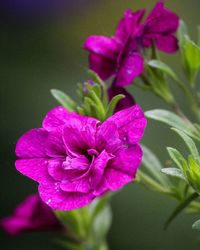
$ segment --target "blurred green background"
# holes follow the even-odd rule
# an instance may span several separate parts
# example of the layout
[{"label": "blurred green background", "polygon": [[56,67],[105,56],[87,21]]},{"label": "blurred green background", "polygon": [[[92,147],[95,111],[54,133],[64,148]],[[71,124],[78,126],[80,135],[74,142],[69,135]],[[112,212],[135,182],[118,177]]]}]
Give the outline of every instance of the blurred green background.
[{"label": "blurred green background", "polygon": [[[0,165],[1,169],[0,176],[1,193],[0,200],[0,218],[10,214],[15,206],[29,194],[36,192],[37,187],[32,181],[22,176],[15,170],[14,163],[15,158],[14,151],[17,138],[32,127],[40,127],[42,119],[47,112],[57,104],[48,92],[52,88],[57,88],[65,91],[76,99],[76,84],[87,79],[87,54],[81,47],[85,38],[91,34],[99,34],[112,35],[118,20],[125,9],[152,8],[156,1],[144,0],[137,1],[131,0],[104,0],[66,1],[66,8],[37,11],[40,6],[35,6],[34,12],[29,9],[12,8],[12,4],[8,6],[1,6],[0,29],[1,34],[0,45],[0,62],[1,90],[0,94],[1,108],[1,150]],[[163,231],[164,222],[176,204],[173,200],[156,193],[149,192],[136,184],[127,186],[114,197],[112,204],[114,215],[114,221],[108,236],[108,240],[111,250],[194,250],[200,248],[200,233],[191,229],[191,225],[199,216],[181,214],[174,222],[167,231]],[[0,236],[0,249],[5,250],[48,250],[59,249],[52,243],[53,233],[28,233],[18,237],[11,238],[1,231]],[[164,162],[167,158],[165,147],[170,145],[180,147],[181,141],[166,126],[150,121],[142,143],[149,146],[160,158]],[[180,0],[172,1],[165,1],[167,6],[178,13],[181,18],[185,20],[190,28],[192,36],[195,37],[195,30],[199,22],[199,16],[200,0]],[[138,103],[146,110],[157,108],[167,108],[161,100],[149,93],[142,92],[132,85],[130,90],[134,95]],[[164,57],[173,67],[180,71],[177,65],[180,61],[178,55]],[[183,107],[186,107],[183,97],[178,93],[177,97]],[[191,112],[186,108],[189,117]]]}]

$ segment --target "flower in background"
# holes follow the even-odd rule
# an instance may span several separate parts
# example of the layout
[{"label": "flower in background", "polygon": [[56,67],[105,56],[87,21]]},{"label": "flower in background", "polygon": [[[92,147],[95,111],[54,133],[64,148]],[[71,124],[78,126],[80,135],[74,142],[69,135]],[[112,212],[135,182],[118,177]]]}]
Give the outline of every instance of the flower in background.
[{"label": "flower in background", "polygon": [[23,232],[28,231],[52,230],[58,230],[62,228],[59,222],[56,218],[53,212],[41,199],[38,194],[34,194],[27,197],[23,202],[19,204],[12,215],[8,217],[2,219],[0,222],[1,227],[9,234],[12,235],[17,235]]},{"label": "flower in background", "polygon": [[54,209],[63,210],[71,210],[80,208],[90,203],[96,197],[98,197],[109,191],[113,191],[117,190],[133,180],[142,158],[142,151],[138,143],[142,139],[146,124],[146,119],[143,112],[139,106],[137,105],[116,113],[101,124],[97,119],[69,112],[64,107],[56,107],[47,114],[43,122],[43,128],[33,129],[23,135],[19,140],[16,146],[16,154],[19,158],[16,162],[16,167],[18,171],[39,183],[39,193],[43,201]]},{"label": "flower in background", "polygon": [[112,37],[92,35],[87,38],[84,44],[84,48],[89,51],[89,60],[90,68],[98,74],[104,80],[105,80],[114,75],[115,77],[114,86],[125,86],[131,84],[137,76],[143,73],[144,69],[144,65],[143,50],[153,45],[155,45],[158,49],[167,53],[173,53],[178,49],[177,40],[174,34],[177,31],[179,23],[179,17],[174,13],[166,8],[162,2],[158,2],[144,22],[141,22],[146,10],[140,10],[136,12],[129,10],[125,11],[124,16],[120,21],[118,25],[115,33]]}]

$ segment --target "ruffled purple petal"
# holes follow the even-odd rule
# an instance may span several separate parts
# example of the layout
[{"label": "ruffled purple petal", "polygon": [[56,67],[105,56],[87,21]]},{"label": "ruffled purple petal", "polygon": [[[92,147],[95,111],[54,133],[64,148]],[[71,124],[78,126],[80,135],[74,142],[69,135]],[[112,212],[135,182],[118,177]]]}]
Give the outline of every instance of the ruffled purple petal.
[{"label": "ruffled purple petal", "polygon": [[124,16],[120,21],[117,27],[115,35],[116,38],[123,43],[125,43],[129,37],[133,36],[134,35],[138,32],[140,26],[140,22],[145,12],[145,10],[140,10],[136,12],[132,12],[131,10],[127,10],[124,12]]},{"label": "ruffled purple petal", "polygon": [[45,144],[48,134],[48,132],[43,129],[39,128],[37,129],[33,129],[27,132],[22,136],[20,138],[17,143],[15,152],[16,152],[17,157],[22,158],[37,158],[46,157]]},{"label": "ruffled purple petal", "polygon": [[100,55],[94,54],[95,53],[90,53],[89,58],[89,63],[90,69],[97,73],[99,75],[102,80],[106,80],[111,77],[111,76],[115,74],[117,66],[117,60],[112,60],[107,58]]},{"label": "ruffled purple petal", "polygon": [[84,44],[84,49],[85,49],[94,54],[102,56],[105,58],[109,59],[114,60],[116,59],[118,55],[118,51],[120,50],[121,46],[116,40],[116,39],[111,37],[101,36],[92,35],[87,38]]},{"label": "ruffled purple petal", "polygon": [[128,108],[134,105],[135,105],[135,101],[133,96],[127,91],[126,92],[125,88],[121,87],[117,87],[113,85],[108,89],[109,100],[110,98],[110,101],[113,97],[119,94],[122,94],[126,97],[122,99],[118,102],[118,103],[115,109],[115,112],[117,112],[126,108]]},{"label": "ruffled purple petal", "polygon": [[41,182],[51,181],[51,178],[48,173],[47,168],[49,162],[48,158],[35,158],[31,159],[21,159],[16,161],[15,164],[17,170],[22,174],[40,183]]},{"label": "ruffled purple petal", "polygon": [[61,131],[58,129],[50,132],[49,133],[45,144],[46,150],[46,154],[50,157],[58,158],[62,158],[66,156],[66,151],[63,140]]},{"label": "ruffled purple petal", "polygon": [[127,174],[117,170],[113,169],[108,169],[106,173],[106,177],[105,177],[107,180],[108,186],[110,190],[115,191],[121,188],[125,185],[133,181],[133,177]]},{"label": "ruffled purple petal", "polygon": [[115,123],[111,121],[104,121],[106,122],[102,123],[97,132],[97,138],[98,144],[97,146],[99,151],[103,150],[104,148],[107,152],[111,152],[111,153],[117,150],[122,144],[120,139],[119,138],[119,134],[118,129]]},{"label": "ruffled purple petal", "polygon": [[134,178],[138,168],[140,166],[142,158],[143,153],[141,148],[140,146],[136,144],[136,145],[126,148],[122,148],[116,153],[115,158],[111,161],[110,166],[112,168],[120,171],[131,176]]},{"label": "ruffled purple petal", "polygon": [[96,187],[99,183],[102,180],[104,171],[107,166],[109,161],[114,157],[113,155],[109,154],[104,150],[105,151],[102,151],[100,155],[96,158],[92,164],[91,169],[89,173],[91,179],[90,183],[92,188],[95,189]]},{"label": "ruffled purple petal", "polygon": [[160,35],[159,37],[159,35],[155,37],[155,43],[157,48],[162,51],[169,53],[173,53],[177,51],[178,49],[178,42],[177,38],[173,35]]},{"label": "ruffled purple petal", "polygon": [[120,138],[125,143],[130,144],[134,144],[139,142],[143,136],[147,121],[142,110],[139,105],[135,105],[131,107],[118,112],[114,114],[114,115],[107,119],[107,121],[113,121],[116,125],[118,129]]},{"label": "ruffled purple petal", "polygon": [[88,150],[86,149],[94,148],[96,143],[95,138],[96,131],[96,127],[99,122],[99,121],[93,118],[81,116],[79,116],[79,117],[68,120],[63,130],[63,139],[68,153],[74,156],[80,155],[83,153],[83,149]]},{"label": "ruffled purple petal", "polygon": [[127,55],[123,62],[120,66],[119,70],[117,73],[116,80],[115,82],[116,86],[121,86],[121,87],[129,85],[133,82],[136,77],[143,73],[144,69],[144,60],[142,56],[138,53],[134,52],[134,53]]},{"label": "ruffled purple petal", "polygon": [[60,189],[61,188],[55,187],[54,183],[49,183],[47,184],[42,184],[39,186],[39,190],[40,196],[44,202],[52,208],[56,210],[71,210],[78,209],[86,205],[87,205],[95,198],[93,194],[89,193],[86,194],[78,192],[65,192]]},{"label": "ruffled purple petal", "polygon": [[63,161],[65,160],[53,159],[49,161],[47,167],[48,174],[56,181],[60,181],[65,177],[67,173],[66,172],[63,168],[62,165],[63,167]]},{"label": "ruffled purple petal", "polygon": [[70,119],[77,116],[77,114],[72,112],[67,111],[64,107],[60,106],[57,107],[48,112],[43,121],[43,128],[48,131],[52,131],[53,130],[58,129],[58,127],[62,126]]},{"label": "ruffled purple petal", "polygon": [[179,26],[179,17],[173,12],[166,8],[165,7],[163,2],[158,2],[155,6],[151,13],[149,15],[144,25],[145,27],[145,32],[148,33],[153,33],[167,34],[176,32]]},{"label": "ruffled purple petal", "polygon": [[72,182],[65,180],[63,180],[60,185],[60,187],[63,191],[70,192],[75,192],[86,193],[86,194],[91,190],[91,186],[87,177],[83,177],[85,178],[79,178],[81,179],[70,181]]}]

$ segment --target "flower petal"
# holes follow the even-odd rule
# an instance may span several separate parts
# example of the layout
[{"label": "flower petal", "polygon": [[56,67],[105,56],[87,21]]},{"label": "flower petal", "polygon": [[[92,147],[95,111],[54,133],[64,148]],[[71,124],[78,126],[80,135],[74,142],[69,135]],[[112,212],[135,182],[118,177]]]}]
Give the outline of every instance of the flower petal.
[{"label": "flower petal", "polygon": [[69,119],[67,123],[65,125],[63,131],[63,139],[67,150],[70,155],[76,156],[83,153],[83,149],[84,150],[90,149],[95,147],[95,142],[96,127],[99,122],[99,121],[94,118],[83,116],[77,116],[77,118]]},{"label": "flower petal", "polygon": [[119,138],[119,134],[117,126],[113,121],[104,121],[100,126],[97,132],[97,142],[98,142],[97,146],[99,151],[101,151],[104,149],[108,152],[115,152],[122,144],[120,139]]},{"label": "flower petal", "polygon": [[72,192],[88,193],[91,189],[91,188],[88,178],[84,177],[85,178],[81,178],[77,180],[76,180],[69,182],[71,181],[64,180],[61,182],[60,187],[63,191]]},{"label": "flower petal", "polygon": [[102,80],[106,80],[110,77],[115,74],[117,66],[117,60],[112,60],[107,58],[100,55],[94,54],[95,53],[90,53],[89,57],[89,61],[90,69],[97,73],[100,77]]},{"label": "flower petal", "polygon": [[167,36],[163,35],[164,36],[160,35],[159,37],[159,35],[155,37],[155,40],[156,46],[159,50],[169,53],[173,53],[177,51],[178,49],[178,42],[177,38],[173,35],[165,35]]},{"label": "flower petal", "polygon": [[64,107],[60,106],[57,107],[48,112],[43,121],[43,128],[48,131],[51,131],[56,129],[61,126],[62,126],[70,119],[77,116],[77,114],[72,112],[67,111]]},{"label": "flower petal", "polygon": [[15,164],[17,170],[22,174],[38,182],[44,182],[52,180],[48,173],[47,169],[48,163],[49,161],[45,158],[35,158],[31,159],[21,159],[16,161]]},{"label": "flower petal", "polygon": [[138,53],[134,52],[134,53],[127,55],[119,69],[118,73],[117,74],[116,83],[115,81],[116,86],[120,86],[122,87],[128,85],[129,85],[133,82],[136,77],[143,73],[144,69],[144,60],[142,56]]},{"label": "flower petal", "polygon": [[145,29],[145,33],[160,33],[164,35],[164,34],[169,33],[173,33],[177,31],[179,24],[179,17],[173,12],[166,8],[165,9],[164,3],[160,1],[160,2],[157,3],[152,11],[149,15],[144,25]]},{"label": "flower petal", "polygon": [[49,134],[46,141],[46,154],[51,157],[55,158],[66,157],[66,151],[62,136],[62,130],[58,129],[56,130],[49,132]]},{"label": "flower petal", "polygon": [[94,54],[100,55],[108,59],[115,60],[118,55],[118,51],[119,52],[121,47],[119,43],[116,40],[116,39],[104,36],[100,36],[92,35],[87,38],[84,44],[84,48],[90,52],[91,52]]},{"label": "flower petal", "polygon": [[48,161],[47,170],[48,168],[48,173],[53,179],[57,181],[61,181],[64,177],[65,179],[66,174],[67,174],[65,170],[64,170],[62,166],[63,164],[63,160],[55,159],[51,159],[53,160]]},{"label": "flower petal", "polygon": [[132,144],[136,143],[140,141],[143,135],[146,125],[147,121],[142,110],[139,105],[135,105],[131,107],[120,111],[116,113],[105,121],[113,121],[117,126],[119,133],[120,139],[124,141],[124,143]]},{"label": "flower petal", "polygon": [[92,188],[95,189],[96,187],[99,183],[102,180],[104,171],[107,166],[109,161],[114,157],[113,155],[109,154],[104,150],[105,151],[102,151],[100,155],[93,161],[89,174],[89,178],[91,179],[90,183]]},{"label": "flower petal", "polygon": [[39,192],[42,200],[48,205],[52,208],[58,210],[72,210],[80,208],[88,204],[94,199],[94,195],[90,193],[88,194],[84,194],[79,192],[73,193],[75,192],[65,192],[60,189],[55,189],[55,187],[54,183],[50,183],[46,184],[41,184],[39,187]]},{"label": "flower petal", "polygon": [[135,175],[139,166],[140,166],[142,159],[143,152],[140,146],[136,144],[136,145],[126,148],[122,148],[119,150],[118,151],[113,159],[110,163],[110,168],[112,168],[120,171],[133,177],[135,177]]},{"label": "flower petal", "polygon": [[108,188],[113,191],[115,191],[121,188],[125,185],[133,180],[133,176],[131,176],[118,170],[113,169],[109,169],[106,171],[106,175],[105,177],[107,181]]},{"label": "flower petal", "polygon": [[132,12],[131,10],[127,10],[124,12],[124,16],[120,21],[118,25],[116,30],[115,37],[119,39],[122,43],[125,43],[127,41],[128,37],[132,36],[137,32],[140,25],[140,22],[145,12],[145,10],[140,10],[136,12]]},{"label": "flower petal", "polygon": [[48,134],[48,132],[43,129],[39,128],[37,129],[33,129],[27,132],[23,135],[20,138],[17,143],[16,148],[16,155],[20,158],[37,158],[44,157],[46,156],[45,145]]}]

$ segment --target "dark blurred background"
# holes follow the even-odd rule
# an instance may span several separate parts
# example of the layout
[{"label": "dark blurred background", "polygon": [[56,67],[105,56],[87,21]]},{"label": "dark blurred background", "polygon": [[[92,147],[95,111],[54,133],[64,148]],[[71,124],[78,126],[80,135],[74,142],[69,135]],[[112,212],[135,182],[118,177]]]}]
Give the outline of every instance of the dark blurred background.
[{"label": "dark blurred background", "polygon": [[[97,34],[112,35],[118,20],[126,8],[136,9],[145,7],[148,9],[152,8],[156,1],[142,0],[138,1],[130,0],[62,0],[0,0],[0,77],[1,83],[0,92],[1,122],[0,190],[0,218],[10,214],[15,206],[29,194],[36,192],[37,188],[33,182],[17,173],[14,166],[15,155],[14,151],[17,138],[31,128],[40,127],[42,119],[47,112],[57,104],[48,92],[52,88],[61,89],[76,98],[76,84],[87,79],[87,54],[81,47],[85,38],[91,34]],[[163,223],[176,204],[173,200],[156,193],[149,192],[142,187],[135,184],[126,187],[114,197],[112,204],[114,215],[114,222],[108,236],[108,240],[111,250],[194,250],[200,248],[200,233],[191,229],[191,224],[200,216],[181,215],[177,218],[167,231],[163,231]],[[11,238],[1,231],[0,236],[0,249],[5,250],[48,250],[59,249],[52,243],[53,233],[28,233],[18,237]],[[149,121],[143,143],[151,147],[153,151],[157,153],[163,162],[168,158],[164,147],[171,145],[179,147],[181,142],[166,126]],[[199,21],[200,0],[180,0],[172,1],[165,1],[167,6],[178,13],[186,22],[190,28],[192,36],[195,37],[195,31]],[[167,108],[161,100],[149,93],[142,92],[132,85],[130,89],[139,104],[146,110],[157,108]],[[180,72],[178,65],[180,61],[178,52],[175,56],[161,56]],[[185,104],[182,96],[178,94],[177,97],[183,108]],[[190,116],[189,108],[186,113]],[[178,90],[172,86],[176,92]]]}]

